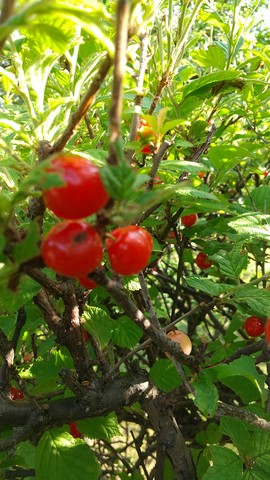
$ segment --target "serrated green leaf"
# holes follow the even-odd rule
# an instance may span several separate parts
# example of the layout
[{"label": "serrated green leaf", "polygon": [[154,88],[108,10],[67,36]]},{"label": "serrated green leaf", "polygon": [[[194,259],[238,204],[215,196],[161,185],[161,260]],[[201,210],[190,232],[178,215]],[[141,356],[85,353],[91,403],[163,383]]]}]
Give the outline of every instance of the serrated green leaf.
[{"label": "serrated green leaf", "polygon": [[212,281],[202,277],[198,277],[194,276],[186,279],[187,284],[191,287],[197,289],[206,293],[212,296],[218,296],[222,293],[227,292],[230,287],[229,285],[216,283]]},{"label": "serrated green leaf", "polygon": [[226,57],[223,47],[222,49],[220,45],[214,44],[216,45],[210,45],[206,51],[204,50],[196,50],[193,54],[194,61],[198,64],[207,68],[212,67],[222,70],[225,68],[226,62]]},{"label": "serrated green leaf", "polygon": [[61,479],[70,480],[74,480],[74,478],[91,478],[91,480],[98,480],[101,473],[101,469],[94,454],[89,447],[83,440],[75,439],[62,429],[54,429],[44,433],[36,449],[36,466],[35,470],[36,480],[48,480],[48,471],[51,480],[57,480]]},{"label": "serrated green leaf", "polygon": [[165,392],[169,392],[182,384],[182,380],[178,373],[173,364],[170,360],[166,359],[163,359],[156,361],[149,371],[150,377],[153,382],[161,391]]},{"label": "serrated green leaf", "polygon": [[269,477],[270,453],[270,432],[264,430],[258,429],[253,433],[251,435],[251,440],[249,444],[249,448],[246,457],[248,461],[246,464],[247,469],[245,471],[243,476],[243,480],[267,480]]},{"label": "serrated green leaf", "polygon": [[249,307],[252,312],[253,313],[263,317],[270,317],[270,291],[268,290],[261,289],[251,285],[245,285],[244,287],[238,288],[234,291],[233,302],[243,304]]},{"label": "serrated green leaf", "polygon": [[84,434],[90,438],[111,440],[111,438],[117,435],[120,435],[121,433],[119,429],[119,423],[117,417],[115,413],[111,413],[105,417],[101,416],[102,417],[97,417],[91,418],[84,420],[77,421],[79,431],[80,431]]},{"label": "serrated green leaf", "polygon": [[217,253],[212,255],[211,257],[214,261],[218,263],[221,273],[230,278],[237,280],[242,270],[247,268],[248,262],[248,256],[247,252],[242,251],[242,244],[235,244],[231,252],[229,254],[227,251],[221,250]]},{"label": "serrated green leaf", "polygon": [[142,336],[143,332],[130,318],[126,316],[122,316],[116,320],[112,334],[112,341],[118,346],[131,349],[135,347]]},{"label": "serrated green leaf", "polygon": [[254,213],[243,214],[237,218],[233,219],[228,222],[228,225],[232,228],[237,231],[237,233],[241,235],[245,234],[252,238],[259,238],[264,240],[269,241],[270,237],[270,215],[264,215],[256,212],[252,212]]},{"label": "serrated green leaf", "polygon": [[210,447],[210,451],[212,456],[212,463],[205,474],[203,475],[202,480],[228,480],[228,473],[229,471],[230,478],[234,480],[242,480],[242,462],[238,455],[228,448],[214,445]]},{"label": "serrated green leaf", "polygon": [[[29,393],[35,395],[45,393],[53,390],[62,389],[60,382],[59,372],[64,368],[68,368],[73,369],[74,365],[72,358],[67,349],[62,348],[58,350],[47,350],[47,354],[42,357],[38,357],[35,361],[30,368],[30,373],[36,380],[35,384],[29,386]],[[48,343],[46,347],[49,347]]]},{"label": "serrated green leaf", "polygon": [[121,163],[117,166],[111,166],[105,167],[100,171],[102,178],[103,182],[108,193],[112,198],[120,200],[129,199],[130,197],[131,190],[136,180],[136,172],[126,163]]},{"label": "serrated green leaf", "polygon": [[87,310],[84,313],[84,317],[86,321],[83,328],[96,338],[100,343],[102,347],[108,344],[112,337],[112,333],[114,328],[114,323],[109,315],[109,314],[105,308],[94,306],[87,306]]},{"label": "serrated green leaf", "polygon": [[183,99],[189,95],[193,95],[197,93],[196,92],[203,87],[208,86],[212,87],[213,85],[217,83],[236,79],[244,73],[236,71],[223,71],[216,73],[212,73],[205,75],[198,79],[194,80],[184,88],[183,93]]},{"label": "serrated green leaf", "polygon": [[197,378],[193,385],[196,391],[194,403],[202,412],[206,417],[213,417],[217,409],[217,404],[219,396],[218,391],[214,384],[202,373]]}]

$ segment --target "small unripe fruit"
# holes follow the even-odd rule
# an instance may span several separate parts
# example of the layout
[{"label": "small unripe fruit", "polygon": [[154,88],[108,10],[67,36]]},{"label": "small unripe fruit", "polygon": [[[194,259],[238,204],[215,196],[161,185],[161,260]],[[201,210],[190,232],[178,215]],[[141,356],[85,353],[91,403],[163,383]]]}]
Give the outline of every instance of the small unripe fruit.
[{"label": "small unripe fruit", "polygon": [[[192,343],[189,337],[185,333],[178,330],[173,330],[167,334],[167,337],[171,340],[179,344],[184,354],[188,355],[191,353],[192,349]],[[165,352],[166,356],[170,355]]]}]

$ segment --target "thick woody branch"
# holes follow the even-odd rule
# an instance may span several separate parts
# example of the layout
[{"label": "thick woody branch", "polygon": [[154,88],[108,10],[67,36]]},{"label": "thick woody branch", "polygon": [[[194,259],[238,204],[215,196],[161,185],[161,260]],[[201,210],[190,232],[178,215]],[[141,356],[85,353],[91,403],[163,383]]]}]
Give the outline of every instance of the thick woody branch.
[{"label": "thick woody branch", "polygon": [[[3,0],[2,3],[2,7],[0,17],[0,24],[3,24],[8,18],[12,16],[15,3],[15,0]],[[1,52],[4,46],[6,39],[7,38],[5,38],[0,41],[0,52]]]},{"label": "thick woody branch", "polygon": [[106,415],[113,411],[117,411],[125,406],[131,405],[142,398],[150,388],[148,378],[146,372],[135,374],[129,374],[123,378],[117,379],[112,383],[105,385],[101,381],[97,382],[92,386],[85,390],[83,398],[69,398],[54,400],[37,407],[35,402],[28,401],[16,402],[5,399],[0,397],[0,425],[5,426],[22,427],[15,431],[13,435],[0,440],[0,451],[13,447],[18,443],[28,439],[35,441],[39,438],[45,430],[74,421],[81,419],[90,418]]}]

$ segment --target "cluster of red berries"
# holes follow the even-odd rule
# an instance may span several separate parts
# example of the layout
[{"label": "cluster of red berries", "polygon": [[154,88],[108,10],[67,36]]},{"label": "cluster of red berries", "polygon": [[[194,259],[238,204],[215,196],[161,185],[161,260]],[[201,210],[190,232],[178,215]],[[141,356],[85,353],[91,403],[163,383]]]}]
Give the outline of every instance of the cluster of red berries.
[{"label": "cluster of red berries", "polygon": [[[51,187],[43,191],[44,204],[55,214],[63,220],[52,228],[45,238],[42,244],[41,252],[45,265],[60,275],[78,278],[79,282],[87,288],[93,288],[97,285],[86,276],[100,265],[103,258],[103,243],[98,231],[82,219],[99,211],[107,204],[109,197],[106,191],[98,168],[89,161],[79,156],[61,154],[53,157],[46,171],[57,174],[63,182],[63,185]],[[151,255],[153,246],[153,240],[150,234],[142,227],[133,225],[113,229],[106,237],[105,242],[112,269],[117,273],[123,275],[134,275],[147,266]]]},{"label": "cluster of red berries", "polygon": [[[198,267],[203,270],[210,268],[212,266],[213,262],[210,258],[209,260],[207,254],[203,252],[199,252],[196,257],[195,262]],[[196,223],[198,219],[198,215],[196,214],[191,214],[181,217],[181,222],[184,227],[191,227],[196,224]]]}]

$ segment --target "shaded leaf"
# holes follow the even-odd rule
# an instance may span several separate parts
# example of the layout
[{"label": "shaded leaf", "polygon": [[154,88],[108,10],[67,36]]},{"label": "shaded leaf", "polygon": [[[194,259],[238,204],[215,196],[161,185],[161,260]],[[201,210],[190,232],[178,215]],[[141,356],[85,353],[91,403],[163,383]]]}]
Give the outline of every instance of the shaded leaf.
[{"label": "shaded leaf", "polygon": [[195,404],[201,411],[206,417],[213,417],[217,409],[217,404],[219,396],[218,391],[214,384],[202,373],[197,378],[193,385],[196,391],[194,402]]}]

